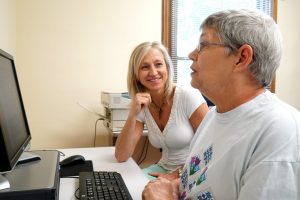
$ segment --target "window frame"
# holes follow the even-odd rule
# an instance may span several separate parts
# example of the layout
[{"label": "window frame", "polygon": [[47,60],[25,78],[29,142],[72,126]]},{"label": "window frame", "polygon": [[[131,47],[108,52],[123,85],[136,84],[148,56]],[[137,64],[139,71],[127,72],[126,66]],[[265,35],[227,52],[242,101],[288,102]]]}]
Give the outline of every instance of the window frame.
[{"label": "window frame", "polygon": [[[172,38],[171,28],[172,6],[172,1],[174,0],[162,0],[162,42],[168,49],[170,54],[171,52],[171,51],[172,45],[171,47],[172,42],[171,38]],[[277,12],[278,0],[272,0],[272,10],[273,18],[277,23]],[[270,87],[270,91],[274,93],[275,93],[276,79],[276,74],[275,74]],[[175,76],[177,76],[177,72],[175,72]]]}]

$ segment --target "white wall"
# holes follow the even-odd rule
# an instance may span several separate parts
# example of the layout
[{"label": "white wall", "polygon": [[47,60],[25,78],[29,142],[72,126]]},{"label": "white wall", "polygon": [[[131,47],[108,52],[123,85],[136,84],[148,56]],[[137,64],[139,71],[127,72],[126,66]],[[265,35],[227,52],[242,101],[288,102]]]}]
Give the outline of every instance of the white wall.
[{"label": "white wall", "polygon": [[[133,47],[144,40],[160,40],[161,34],[161,0],[25,0],[0,0],[0,48],[16,56],[17,51],[17,69],[33,139],[32,148],[39,149],[73,147],[84,147],[93,145],[94,131],[94,125],[97,118],[77,106],[75,102],[79,101],[91,107],[100,107],[100,91],[126,91],[126,77],[128,58]],[[298,23],[300,6],[298,0],[278,0],[278,21],[284,37],[284,53],[282,63],[277,73],[276,92],[280,97],[300,110],[300,88],[298,53],[297,48],[300,44]],[[97,146],[104,146],[108,144],[108,137],[105,128],[99,123],[97,127]]]},{"label": "white wall", "polygon": [[278,23],[280,27],[283,37],[283,56],[281,64],[276,74],[276,92],[279,97],[295,107],[300,111],[300,64],[299,60],[300,34],[300,21],[299,23],[300,15],[300,0],[278,0]]},{"label": "white wall", "polygon": [[[79,101],[90,107],[100,107],[100,91],[117,91],[122,92],[126,91],[126,81],[127,65],[130,53],[135,46],[141,42],[148,40],[161,40],[161,0],[34,0],[18,0],[17,5],[17,52],[18,56],[17,63],[25,105],[33,138],[32,149],[74,147],[85,147],[93,145],[96,117],[79,107],[75,102]],[[97,127],[97,146],[108,146],[108,133],[100,121]]]},{"label": "white wall", "polygon": [[5,51],[15,57],[16,55],[16,1],[14,0],[0,0],[0,49],[4,50]]}]

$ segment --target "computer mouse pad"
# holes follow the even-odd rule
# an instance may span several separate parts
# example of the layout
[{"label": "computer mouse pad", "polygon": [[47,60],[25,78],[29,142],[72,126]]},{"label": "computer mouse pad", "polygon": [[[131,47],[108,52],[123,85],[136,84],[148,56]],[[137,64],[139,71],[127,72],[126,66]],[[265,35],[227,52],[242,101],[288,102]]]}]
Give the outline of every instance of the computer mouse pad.
[{"label": "computer mouse pad", "polygon": [[64,166],[60,166],[60,168],[59,172],[60,178],[63,178],[77,176],[79,175],[79,172],[84,172],[93,171],[93,165],[91,160],[86,160],[85,163],[75,164],[77,165]]}]

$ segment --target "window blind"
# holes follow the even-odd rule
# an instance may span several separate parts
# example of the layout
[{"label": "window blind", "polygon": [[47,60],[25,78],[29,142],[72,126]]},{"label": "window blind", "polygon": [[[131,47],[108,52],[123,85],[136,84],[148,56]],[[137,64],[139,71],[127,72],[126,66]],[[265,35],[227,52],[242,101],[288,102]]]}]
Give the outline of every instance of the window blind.
[{"label": "window blind", "polygon": [[174,67],[174,82],[184,85],[186,84],[190,84],[190,77],[191,69],[190,71],[191,62],[188,57],[188,54],[196,47],[199,36],[199,29],[200,25],[205,18],[212,13],[225,9],[232,9],[247,8],[258,9],[271,16],[273,16],[272,10],[273,2],[272,0],[213,0],[215,1],[207,0],[171,0],[171,29],[170,54]]}]

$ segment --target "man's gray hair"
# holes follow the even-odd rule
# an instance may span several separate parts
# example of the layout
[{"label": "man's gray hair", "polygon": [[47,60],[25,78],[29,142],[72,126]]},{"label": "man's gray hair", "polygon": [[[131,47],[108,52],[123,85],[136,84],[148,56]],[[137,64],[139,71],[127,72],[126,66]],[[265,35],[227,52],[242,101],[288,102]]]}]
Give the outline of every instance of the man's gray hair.
[{"label": "man's gray hair", "polygon": [[209,28],[213,28],[217,33],[221,42],[229,46],[228,51],[229,54],[239,49],[242,45],[247,44],[251,46],[253,50],[253,62],[250,64],[249,69],[253,76],[264,86],[269,86],[280,63],[282,52],[282,39],[280,31],[274,20],[269,16],[258,11],[242,9],[240,10],[226,10],[215,13],[211,15],[201,24],[200,29]]}]

